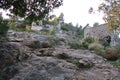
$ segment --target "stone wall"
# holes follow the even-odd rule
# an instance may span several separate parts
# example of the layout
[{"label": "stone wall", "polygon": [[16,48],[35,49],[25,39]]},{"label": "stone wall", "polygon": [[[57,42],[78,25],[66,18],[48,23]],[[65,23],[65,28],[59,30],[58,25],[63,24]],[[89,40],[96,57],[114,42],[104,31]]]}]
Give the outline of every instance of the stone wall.
[{"label": "stone wall", "polygon": [[99,25],[95,27],[90,27],[85,29],[84,32],[84,37],[93,37],[97,39],[101,39],[109,35],[110,37],[110,32],[107,28],[106,24],[101,24],[103,25]]},{"label": "stone wall", "polygon": [[92,37],[96,39],[100,40],[106,37],[106,36],[110,36],[111,37],[111,41],[110,46],[114,46],[118,44],[120,42],[120,38],[119,38],[117,33],[116,35],[114,31],[109,31],[106,24],[102,24],[94,27],[85,28],[84,33],[84,37]]}]

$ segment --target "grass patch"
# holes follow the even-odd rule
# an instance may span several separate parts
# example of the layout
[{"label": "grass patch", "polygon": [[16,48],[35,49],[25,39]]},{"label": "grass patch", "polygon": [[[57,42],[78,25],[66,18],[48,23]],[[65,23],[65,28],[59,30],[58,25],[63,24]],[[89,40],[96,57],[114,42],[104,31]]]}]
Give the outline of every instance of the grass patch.
[{"label": "grass patch", "polygon": [[117,68],[120,68],[120,60],[116,60],[118,61],[109,61],[110,64]]}]

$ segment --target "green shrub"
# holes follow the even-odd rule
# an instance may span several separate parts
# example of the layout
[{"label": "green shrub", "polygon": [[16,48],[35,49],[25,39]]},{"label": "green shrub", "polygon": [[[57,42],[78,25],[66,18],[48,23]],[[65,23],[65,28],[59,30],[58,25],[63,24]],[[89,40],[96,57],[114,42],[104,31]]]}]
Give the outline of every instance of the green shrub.
[{"label": "green shrub", "polygon": [[104,52],[105,54],[104,46],[97,42],[93,42],[95,43],[91,43],[88,47],[88,49],[95,51],[95,54],[102,56],[103,56]]},{"label": "green shrub", "polygon": [[108,47],[110,44],[109,43],[105,41],[101,41],[101,44],[106,47]]},{"label": "green shrub", "polygon": [[71,48],[76,49],[80,49],[81,48],[81,44],[79,40],[75,39],[72,39],[67,41],[67,45]]},{"label": "green shrub", "polygon": [[15,30],[16,30],[16,23],[12,22],[9,22],[8,25],[10,29]]},{"label": "green shrub", "polygon": [[119,55],[120,55],[120,44],[119,44],[114,47]]},{"label": "green shrub", "polygon": [[88,48],[89,47],[87,46],[95,41],[94,38],[90,37],[88,37],[84,38],[81,42],[81,44],[84,48]]},{"label": "green shrub", "polygon": [[87,49],[89,44],[88,42],[83,41],[82,43],[81,41],[81,46]]},{"label": "green shrub", "polygon": [[83,39],[85,42],[89,43],[93,43],[95,41],[94,38],[90,37],[87,37]]},{"label": "green shrub", "polygon": [[50,35],[55,35],[55,30],[54,29],[50,29],[49,32]]},{"label": "green shrub", "polygon": [[57,45],[56,41],[52,40],[48,40],[49,44],[53,47]]},{"label": "green shrub", "polygon": [[8,24],[4,21],[0,21],[0,36],[6,36],[7,32],[9,28],[7,25]]},{"label": "green shrub", "polygon": [[69,31],[69,28],[65,26],[61,26],[61,29],[65,31]]},{"label": "green shrub", "polygon": [[18,23],[20,24],[13,22],[9,22],[8,25],[10,29],[18,31],[25,31],[26,29],[26,25],[22,23]]},{"label": "green shrub", "polygon": [[108,60],[112,60],[110,61],[117,60],[120,56],[120,45],[118,45],[114,47],[109,47],[105,48],[104,46],[99,43],[93,42],[95,43],[91,43],[88,47],[88,49],[95,51],[96,54],[101,56],[107,59]]},{"label": "green shrub", "polygon": [[120,68],[120,60],[116,60],[118,61],[109,61],[109,63],[113,65],[115,67]]}]

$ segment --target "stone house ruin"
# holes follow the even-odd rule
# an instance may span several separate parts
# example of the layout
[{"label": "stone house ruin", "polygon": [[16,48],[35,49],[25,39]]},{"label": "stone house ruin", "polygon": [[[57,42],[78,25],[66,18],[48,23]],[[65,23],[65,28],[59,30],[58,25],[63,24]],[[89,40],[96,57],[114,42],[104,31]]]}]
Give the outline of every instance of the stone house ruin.
[{"label": "stone house ruin", "polygon": [[110,36],[110,32],[111,33],[107,28],[106,24],[102,24],[94,27],[89,27],[85,28],[84,33],[84,37],[95,37],[93,38],[100,40],[98,39],[102,39],[107,36]]},{"label": "stone house ruin", "polygon": [[98,40],[101,40],[108,36],[110,36],[111,41],[110,44],[111,46],[115,46],[119,41],[117,40],[119,40],[118,35],[115,35],[112,31],[108,31],[110,30],[108,29],[106,24],[102,24],[94,27],[88,27],[84,29],[84,38],[87,37],[92,37]]}]

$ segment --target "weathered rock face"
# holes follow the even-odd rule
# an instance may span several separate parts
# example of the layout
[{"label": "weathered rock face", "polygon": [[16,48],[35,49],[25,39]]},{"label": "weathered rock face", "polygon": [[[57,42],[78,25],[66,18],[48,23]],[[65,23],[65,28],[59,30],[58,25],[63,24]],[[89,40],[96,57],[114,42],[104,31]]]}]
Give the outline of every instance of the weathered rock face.
[{"label": "weathered rock face", "polygon": [[18,44],[12,43],[1,43],[0,46],[0,79],[2,75],[2,78],[5,78],[7,80],[7,78],[9,78],[18,71],[16,69],[15,70],[13,65],[18,62],[26,58],[27,58],[27,54],[24,53],[21,47],[21,50],[20,47]]},{"label": "weathered rock face", "polygon": [[[65,45],[65,39],[60,37],[59,35],[59,37],[51,35],[42,35],[34,33],[20,32],[10,31],[12,32],[7,33],[9,34],[8,37],[9,41],[12,42],[23,42],[25,44],[34,43],[34,41],[39,41],[40,43],[40,47],[43,48],[52,47],[58,45]],[[36,46],[37,48],[37,45]]]},{"label": "weathered rock face", "polygon": [[94,54],[87,50],[80,50],[57,48],[45,48],[43,49],[39,49],[35,51],[31,51],[33,52],[31,58],[23,62],[22,62],[15,66],[16,67],[18,68],[19,73],[18,73],[12,78],[9,80],[120,80],[120,73],[118,69],[113,67],[113,66],[106,62],[106,60],[101,57]]},{"label": "weathered rock face", "polygon": [[20,73],[18,74],[13,78],[10,80],[64,80],[65,78],[67,79],[71,77],[71,75],[72,77],[76,69],[76,66],[70,63],[65,62],[67,61],[57,59],[52,57],[37,57],[35,58],[34,58],[30,60],[29,59],[27,63],[21,63],[23,64],[21,68]]}]

